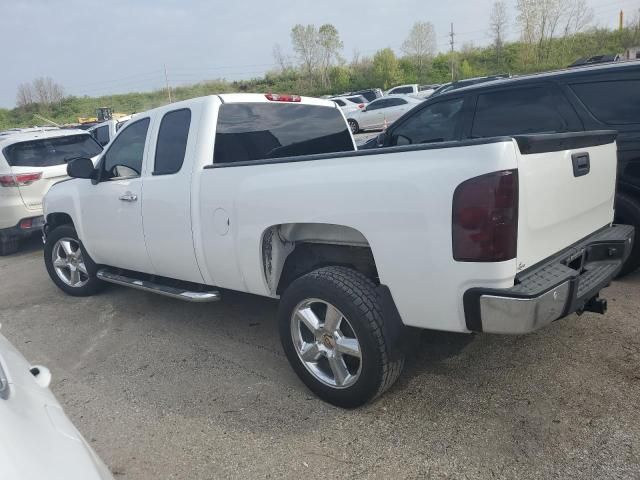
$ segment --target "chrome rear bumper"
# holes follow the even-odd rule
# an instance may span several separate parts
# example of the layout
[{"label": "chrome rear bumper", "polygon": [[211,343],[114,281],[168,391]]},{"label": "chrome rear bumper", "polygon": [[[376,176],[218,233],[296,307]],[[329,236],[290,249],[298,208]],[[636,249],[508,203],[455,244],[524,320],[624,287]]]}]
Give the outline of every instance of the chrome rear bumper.
[{"label": "chrome rear bumper", "polygon": [[534,331],[572,313],[586,310],[604,313],[607,303],[597,298],[600,291],[607,286],[617,274],[630,253],[634,236],[633,226],[615,225],[601,230],[537,266],[518,275],[514,287],[503,289],[472,288],[465,293],[464,302],[466,323],[469,330],[505,334],[522,334]]}]

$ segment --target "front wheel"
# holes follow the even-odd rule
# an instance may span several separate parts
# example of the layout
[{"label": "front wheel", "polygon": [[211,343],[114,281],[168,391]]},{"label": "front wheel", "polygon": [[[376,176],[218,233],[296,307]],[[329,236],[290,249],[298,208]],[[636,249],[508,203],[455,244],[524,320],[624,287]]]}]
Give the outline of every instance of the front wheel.
[{"label": "front wheel", "polygon": [[286,355],[294,370],[307,387],[324,400],[340,407],[353,408],[372,400],[390,387],[401,373],[405,360],[400,352],[394,350],[385,337],[382,312],[374,283],[362,274],[346,267],[324,267],[295,280],[283,294],[279,310],[279,324],[281,341]]},{"label": "front wheel", "polygon": [[97,267],[84,249],[72,225],[61,225],[53,230],[47,237],[44,249],[44,259],[47,270],[53,282],[66,293],[73,296],[89,296],[95,294],[102,288],[103,283],[96,277]]}]

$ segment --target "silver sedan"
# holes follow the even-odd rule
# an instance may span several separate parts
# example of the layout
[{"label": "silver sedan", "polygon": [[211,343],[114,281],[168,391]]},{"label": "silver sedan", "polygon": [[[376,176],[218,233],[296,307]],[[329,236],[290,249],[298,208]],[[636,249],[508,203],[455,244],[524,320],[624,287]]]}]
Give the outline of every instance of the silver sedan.
[{"label": "silver sedan", "polygon": [[391,124],[406,112],[422,102],[424,100],[406,96],[395,96],[393,97],[383,97],[375,100],[367,105],[362,110],[345,113],[350,128],[353,134],[369,129],[381,129]]}]

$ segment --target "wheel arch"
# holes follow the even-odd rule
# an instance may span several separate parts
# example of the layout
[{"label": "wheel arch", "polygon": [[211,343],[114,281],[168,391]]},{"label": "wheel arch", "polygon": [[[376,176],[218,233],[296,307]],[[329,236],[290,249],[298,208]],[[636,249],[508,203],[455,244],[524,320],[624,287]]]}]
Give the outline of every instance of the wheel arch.
[{"label": "wheel arch", "polygon": [[332,265],[347,266],[356,270],[378,283],[377,268],[371,247],[366,237],[357,229],[344,225],[321,223],[285,223],[271,226],[264,231],[262,237],[262,266],[265,279],[271,294],[278,295],[295,279],[318,268]]},{"label": "wheel arch", "polygon": [[55,212],[47,214],[45,221],[49,232],[60,225],[69,224],[75,228],[75,225],[72,218],[68,213],[60,212]]}]

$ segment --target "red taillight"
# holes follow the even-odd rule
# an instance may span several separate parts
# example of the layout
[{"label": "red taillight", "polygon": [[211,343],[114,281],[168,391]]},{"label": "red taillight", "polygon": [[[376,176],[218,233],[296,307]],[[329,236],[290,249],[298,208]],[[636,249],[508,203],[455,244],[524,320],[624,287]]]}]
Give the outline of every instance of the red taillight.
[{"label": "red taillight", "polygon": [[518,170],[504,170],[476,177],[464,182],[457,187],[454,193],[452,223],[453,256],[456,261],[479,262],[495,262],[509,260],[516,257],[517,247],[518,199]]},{"label": "red taillight", "polygon": [[358,108],[363,109],[365,105],[363,104],[365,103],[362,103],[358,105]]},{"label": "red taillight", "polygon": [[270,93],[265,95],[266,98],[271,101],[288,102],[301,102],[301,97],[298,95],[290,95],[274,94]]},{"label": "red taillight", "polygon": [[19,228],[24,229],[28,229],[32,227],[33,223],[32,219],[30,218],[26,219],[24,219],[19,222]]},{"label": "red taillight", "polygon": [[0,175],[0,186],[7,187],[26,186],[42,178],[42,172],[38,172],[36,173],[27,173],[11,175]]}]

